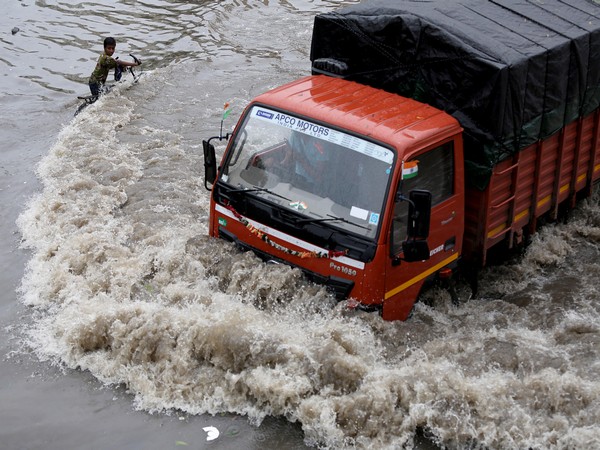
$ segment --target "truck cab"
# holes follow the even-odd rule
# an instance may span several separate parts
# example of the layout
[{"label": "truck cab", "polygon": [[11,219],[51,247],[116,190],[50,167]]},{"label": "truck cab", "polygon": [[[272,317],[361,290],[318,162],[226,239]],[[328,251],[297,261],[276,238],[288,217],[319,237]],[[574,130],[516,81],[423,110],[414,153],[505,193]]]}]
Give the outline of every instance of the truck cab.
[{"label": "truck cab", "polygon": [[434,277],[441,271],[455,265],[460,256],[464,225],[464,186],[462,129],[453,117],[428,105],[371,87],[324,75],[312,75],[282,86],[259,96],[247,106],[232,135],[218,169],[212,144],[205,142],[206,183],[211,187],[210,234],[236,243],[240,248],[253,251],[265,260],[284,263],[300,268],[310,280],[325,284],[338,299],[352,298],[365,309],[380,309],[385,320],[406,319],[425,281]]}]

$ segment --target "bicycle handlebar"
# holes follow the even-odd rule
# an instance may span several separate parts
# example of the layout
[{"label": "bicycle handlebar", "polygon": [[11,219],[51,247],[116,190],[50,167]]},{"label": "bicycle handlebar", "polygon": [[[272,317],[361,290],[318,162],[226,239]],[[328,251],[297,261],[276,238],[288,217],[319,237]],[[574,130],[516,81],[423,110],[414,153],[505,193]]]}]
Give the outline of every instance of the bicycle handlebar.
[{"label": "bicycle handlebar", "polygon": [[142,64],[141,60],[136,57],[132,54],[129,54],[138,65],[141,65]]}]

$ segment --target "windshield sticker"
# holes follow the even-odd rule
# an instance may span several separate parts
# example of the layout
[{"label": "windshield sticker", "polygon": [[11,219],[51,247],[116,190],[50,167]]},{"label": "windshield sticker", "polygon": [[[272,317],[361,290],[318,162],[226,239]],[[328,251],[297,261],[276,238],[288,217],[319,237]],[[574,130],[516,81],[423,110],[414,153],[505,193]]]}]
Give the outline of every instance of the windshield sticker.
[{"label": "windshield sticker", "polygon": [[380,214],[372,212],[370,215],[369,222],[369,224],[377,225],[379,221],[380,215]]},{"label": "windshield sticker", "polygon": [[269,120],[271,120],[273,117],[273,113],[259,109],[256,114],[259,117],[263,117]]},{"label": "windshield sticker", "polygon": [[368,211],[361,208],[359,208],[355,206],[354,205],[351,209],[350,214],[352,216],[363,220],[367,220],[368,215]]},{"label": "windshield sticker", "polygon": [[286,114],[259,107],[254,107],[250,114],[251,117],[272,123],[278,126],[286,128],[318,138],[347,148],[387,163],[392,165],[394,158],[394,154],[391,150],[358,137],[317,124]]},{"label": "windshield sticker", "polygon": [[297,202],[292,202],[288,205],[292,208],[296,210],[301,211],[306,210],[308,207],[305,202],[301,201],[295,201]]}]

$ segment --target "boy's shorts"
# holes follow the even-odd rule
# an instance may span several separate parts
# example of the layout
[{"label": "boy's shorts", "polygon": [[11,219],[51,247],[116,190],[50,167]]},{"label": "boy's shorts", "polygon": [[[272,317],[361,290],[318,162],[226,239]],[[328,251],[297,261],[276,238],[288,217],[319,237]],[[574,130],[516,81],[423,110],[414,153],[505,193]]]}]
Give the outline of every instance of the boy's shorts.
[{"label": "boy's shorts", "polygon": [[95,96],[99,96],[101,88],[101,84],[99,83],[89,83],[89,87],[92,95]]}]

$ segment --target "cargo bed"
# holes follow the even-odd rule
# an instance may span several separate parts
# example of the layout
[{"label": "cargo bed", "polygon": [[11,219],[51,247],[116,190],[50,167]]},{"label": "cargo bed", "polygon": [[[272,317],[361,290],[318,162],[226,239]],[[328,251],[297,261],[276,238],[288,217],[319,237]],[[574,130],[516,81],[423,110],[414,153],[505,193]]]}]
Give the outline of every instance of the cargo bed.
[{"label": "cargo bed", "polygon": [[463,256],[485,266],[488,250],[503,240],[510,246],[519,241],[524,233],[535,231],[538,219],[544,215],[556,220],[560,204],[573,208],[577,193],[584,191],[585,196],[590,194],[593,183],[600,180],[600,110],[570,123],[564,129],[516,154],[500,163],[493,170],[490,182],[484,191],[467,186],[465,210],[465,239]]}]

